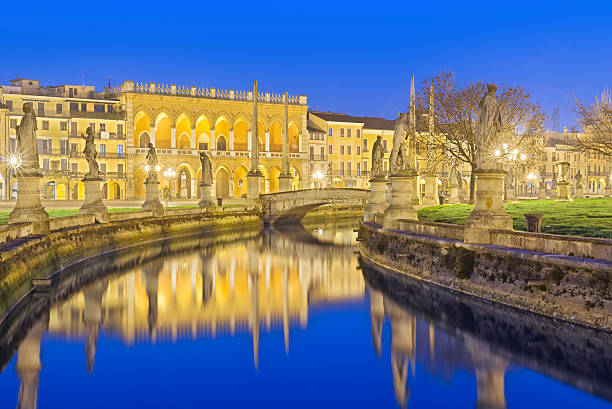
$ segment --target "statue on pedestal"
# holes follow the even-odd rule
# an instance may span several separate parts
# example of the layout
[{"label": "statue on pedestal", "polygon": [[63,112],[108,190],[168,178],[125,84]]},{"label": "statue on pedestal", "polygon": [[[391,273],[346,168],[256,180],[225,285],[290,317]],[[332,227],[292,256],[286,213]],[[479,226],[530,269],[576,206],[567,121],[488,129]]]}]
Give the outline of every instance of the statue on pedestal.
[{"label": "statue on pedestal", "polygon": [[475,160],[478,170],[499,170],[499,166],[498,157],[494,155],[494,151],[501,145],[499,141],[500,136],[503,126],[501,112],[500,108],[495,96],[497,88],[496,84],[488,84],[486,93],[479,106],[479,116],[475,131],[476,152],[476,156]]},{"label": "statue on pedestal", "polygon": [[28,171],[36,171],[39,167],[39,159],[38,155],[36,134],[37,128],[37,120],[31,103],[25,103],[23,106],[24,115],[16,129],[16,135],[21,162],[21,168],[24,173]]},{"label": "statue on pedestal", "polygon": [[149,168],[149,173],[146,179],[145,183],[157,182],[157,167],[159,162],[158,157],[156,153],[156,150],[152,143],[149,143],[148,146],[149,149],[146,158]]},{"label": "statue on pedestal", "polygon": [[581,189],[583,188],[582,183],[582,176],[580,170],[578,170],[574,178],[575,180],[575,185],[577,189]]},{"label": "statue on pedestal", "polygon": [[207,185],[213,185],[212,165],[210,159],[207,154],[203,151],[201,151],[199,156],[202,168],[202,184]]},{"label": "statue on pedestal", "polygon": [[91,127],[87,127],[86,132],[87,136],[80,135],[85,141],[85,147],[83,152],[88,163],[89,167],[89,172],[85,175],[85,179],[95,179],[99,178],[99,166],[96,160],[97,156],[97,152],[95,147],[93,131]]},{"label": "statue on pedestal", "polygon": [[393,139],[393,146],[390,157],[390,175],[399,175],[406,174],[408,170],[408,161],[406,145],[406,138],[409,128],[406,119],[406,114],[402,113],[396,121]]},{"label": "statue on pedestal", "polygon": [[378,135],[376,140],[373,145],[372,152],[372,179],[380,178],[384,178],[385,174],[383,164],[384,152],[381,135]]}]

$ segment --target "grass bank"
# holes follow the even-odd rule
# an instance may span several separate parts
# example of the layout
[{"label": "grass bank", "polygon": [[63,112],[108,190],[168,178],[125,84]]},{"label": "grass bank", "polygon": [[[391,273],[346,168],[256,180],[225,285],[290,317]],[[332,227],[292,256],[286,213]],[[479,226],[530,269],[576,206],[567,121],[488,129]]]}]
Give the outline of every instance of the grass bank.
[{"label": "grass bank", "polygon": [[[523,215],[527,213],[543,213],[542,232],[554,234],[571,235],[612,239],[612,198],[590,198],[588,199],[576,199],[572,202],[557,202],[550,200],[531,200],[504,204],[505,209],[512,218],[514,229],[527,231],[526,222]],[[419,211],[419,219],[427,221],[440,222],[463,225],[466,219],[472,211],[474,206],[461,204],[462,205],[443,205],[424,208]]]}]

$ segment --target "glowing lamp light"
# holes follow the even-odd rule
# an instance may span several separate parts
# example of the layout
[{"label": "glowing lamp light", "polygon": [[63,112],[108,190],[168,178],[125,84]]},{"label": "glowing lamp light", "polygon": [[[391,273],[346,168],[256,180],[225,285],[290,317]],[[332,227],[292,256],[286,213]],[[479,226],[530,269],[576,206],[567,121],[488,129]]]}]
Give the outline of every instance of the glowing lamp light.
[{"label": "glowing lamp light", "polygon": [[520,156],[520,158],[523,162],[526,158],[526,156],[523,152]]},{"label": "glowing lamp light", "polygon": [[494,154],[499,157],[501,154],[500,150],[498,149],[499,150],[495,150]]},{"label": "glowing lamp light", "polygon": [[506,144],[505,142],[502,146],[504,150],[507,150],[508,146],[507,142]]},{"label": "glowing lamp light", "polygon": [[149,165],[145,165],[145,166],[144,168],[147,173],[148,171],[149,173],[150,169]]},{"label": "glowing lamp light", "polygon": [[518,149],[515,148],[513,151],[514,156],[515,155],[518,154]]},{"label": "glowing lamp light", "polygon": [[600,181],[602,183],[606,182],[605,181],[604,178],[601,178]]},{"label": "glowing lamp light", "polygon": [[161,169],[161,168],[158,164],[156,167],[155,165],[155,170],[158,171],[162,170]]},{"label": "glowing lamp light", "polygon": [[15,166],[17,165],[18,161],[16,157],[11,157],[10,159],[9,157],[9,162],[10,166],[16,167]]}]

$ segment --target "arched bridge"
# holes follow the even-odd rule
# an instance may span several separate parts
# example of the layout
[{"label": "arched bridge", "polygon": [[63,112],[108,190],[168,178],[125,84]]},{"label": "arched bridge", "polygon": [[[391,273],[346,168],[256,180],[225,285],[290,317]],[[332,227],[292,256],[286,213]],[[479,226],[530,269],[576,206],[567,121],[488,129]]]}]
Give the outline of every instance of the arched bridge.
[{"label": "arched bridge", "polygon": [[348,188],[323,188],[321,189],[307,189],[268,194],[264,194],[260,195],[264,221],[265,224],[282,223],[298,223],[308,212],[317,207],[328,204],[354,206],[365,206],[369,190]]}]

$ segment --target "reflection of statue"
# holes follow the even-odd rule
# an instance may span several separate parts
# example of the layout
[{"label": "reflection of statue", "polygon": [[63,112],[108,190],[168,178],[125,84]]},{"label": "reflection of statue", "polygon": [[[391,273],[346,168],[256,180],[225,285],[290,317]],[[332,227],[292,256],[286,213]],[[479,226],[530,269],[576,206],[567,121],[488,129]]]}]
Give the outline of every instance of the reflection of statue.
[{"label": "reflection of statue", "polygon": [[37,126],[36,116],[34,112],[31,103],[25,103],[23,106],[24,115],[20,121],[20,125],[16,127],[16,136],[18,143],[18,147],[21,160],[21,165],[24,170],[31,169],[39,169],[39,161],[36,136]]},{"label": "reflection of statue", "polygon": [[373,145],[372,154],[372,177],[373,179],[377,178],[381,178],[385,176],[384,174],[383,163],[384,151],[382,142],[382,138],[379,134],[376,140]]},{"label": "reflection of statue", "polygon": [[406,136],[408,132],[408,125],[406,122],[406,115],[404,112],[396,121],[393,139],[393,146],[390,157],[390,175],[406,173],[408,160],[406,146]]},{"label": "reflection of statue", "polygon": [[200,160],[202,168],[202,183],[205,185],[212,185],[213,181],[212,172],[212,167],[211,162],[207,154],[202,150],[200,153]]},{"label": "reflection of statue", "polygon": [[80,135],[85,141],[85,147],[83,152],[88,163],[89,167],[89,172],[84,177],[90,179],[99,178],[99,166],[96,160],[97,156],[94,140],[94,136],[92,128],[88,127],[86,131],[87,136]]},{"label": "reflection of statue", "polygon": [[149,168],[149,174],[147,178],[146,182],[157,182],[157,166],[159,162],[157,157],[156,150],[152,143],[149,143],[148,146],[149,150],[147,154],[146,158]]},{"label": "reflection of statue", "polygon": [[577,188],[582,188],[582,176],[580,170],[578,170],[574,178],[575,180],[575,184]]},{"label": "reflection of statue", "polygon": [[497,169],[497,158],[493,153],[499,146],[499,137],[503,127],[500,108],[495,96],[497,88],[496,84],[487,84],[487,92],[481,101],[479,108],[479,116],[475,131],[476,153],[476,165],[479,170],[490,170]]}]

